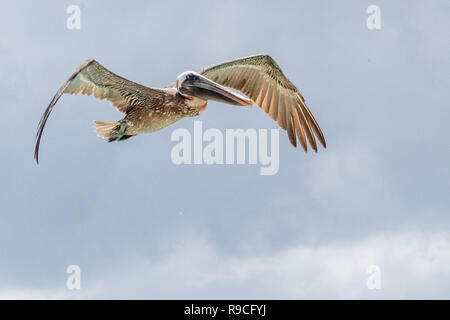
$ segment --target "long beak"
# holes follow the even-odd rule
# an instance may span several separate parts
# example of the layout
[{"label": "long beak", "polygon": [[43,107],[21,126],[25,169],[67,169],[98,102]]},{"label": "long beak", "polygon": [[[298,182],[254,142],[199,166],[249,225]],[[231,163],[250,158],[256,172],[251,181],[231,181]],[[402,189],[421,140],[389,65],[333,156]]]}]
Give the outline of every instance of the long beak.
[{"label": "long beak", "polygon": [[213,100],[229,104],[238,105],[243,105],[250,106],[254,104],[253,101],[244,96],[225,87],[199,74],[195,73],[195,76],[187,79],[182,85],[191,96],[197,97],[206,100]]}]

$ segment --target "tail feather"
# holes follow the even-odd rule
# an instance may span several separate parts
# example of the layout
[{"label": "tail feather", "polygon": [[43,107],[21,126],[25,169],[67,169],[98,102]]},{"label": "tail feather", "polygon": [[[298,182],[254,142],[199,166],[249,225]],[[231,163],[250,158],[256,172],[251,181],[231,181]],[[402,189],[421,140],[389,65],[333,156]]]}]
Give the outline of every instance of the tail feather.
[{"label": "tail feather", "polygon": [[122,119],[121,121],[113,122],[94,121],[95,125],[94,127],[100,137],[108,139],[108,142],[126,140],[134,135],[126,135],[127,125]]},{"label": "tail feather", "polygon": [[98,121],[94,121],[95,125],[94,127],[99,137],[111,139],[113,135],[114,136],[116,131],[119,124],[119,122],[110,122]]}]

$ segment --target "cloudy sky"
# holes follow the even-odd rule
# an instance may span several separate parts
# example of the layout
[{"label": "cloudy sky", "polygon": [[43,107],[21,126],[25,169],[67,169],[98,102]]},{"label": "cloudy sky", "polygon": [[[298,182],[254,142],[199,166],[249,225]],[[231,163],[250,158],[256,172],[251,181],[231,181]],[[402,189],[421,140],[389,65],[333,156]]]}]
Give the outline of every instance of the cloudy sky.
[{"label": "cloudy sky", "polygon": [[[52,2],[4,1],[0,15],[0,92],[2,96],[0,125],[2,132],[0,147],[0,298],[241,298],[256,299],[363,298],[450,298],[450,150],[449,146],[450,54],[449,1],[277,1],[270,4],[257,1],[187,1],[118,3],[76,0]],[[64,96],[55,108],[44,133],[39,167],[33,161],[34,136],[41,114],[60,85],[86,58],[93,58],[120,75],[149,86],[162,87],[174,81],[178,74],[230,59],[264,52],[272,56],[302,93],[326,135],[328,147],[315,154],[291,147],[285,132],[280,131],[280,168],[275,176],[260,176],[258,165],[173,165],[170,155],[175,143],[169,139],[175,128],[193,129],[193,118],[184,119],[162,131],[111,144],[95,136],[91,120],[115,121],[122,117],[109,103],[84,96]],[[278,126],[259,108],[239,108],[212,102],[201,116],[204,128],[232,129],[239,128],[272,129]],[[373,3],[381,8],[381,30],[368,30],[366,8]],[[81,30],[68,30],[66,7],[74,4],[81,8]],[[81,267],[81,290],[69,290],[66,286],[68,265]],[[381,289],[370,290],[367,286],[369,265],[379,266]]]}]

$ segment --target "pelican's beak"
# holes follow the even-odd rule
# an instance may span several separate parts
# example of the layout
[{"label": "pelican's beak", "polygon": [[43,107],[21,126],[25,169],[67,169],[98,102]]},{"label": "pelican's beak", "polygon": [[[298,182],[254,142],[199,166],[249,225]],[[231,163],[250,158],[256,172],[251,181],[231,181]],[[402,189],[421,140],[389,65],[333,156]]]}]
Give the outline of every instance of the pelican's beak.
[{"label": "pelican's beak", "polygon": [[241,94],[234,92],[227,88],[197,73],[193,72],[189,72],[189,73],[185,75],[183,80],[178,89],[183,94],[187,94],[194,97],[197,97],[204,100],[212,100],[229,104],[238,105],[244,105],[249,106],[253,105],[253,101]]}]

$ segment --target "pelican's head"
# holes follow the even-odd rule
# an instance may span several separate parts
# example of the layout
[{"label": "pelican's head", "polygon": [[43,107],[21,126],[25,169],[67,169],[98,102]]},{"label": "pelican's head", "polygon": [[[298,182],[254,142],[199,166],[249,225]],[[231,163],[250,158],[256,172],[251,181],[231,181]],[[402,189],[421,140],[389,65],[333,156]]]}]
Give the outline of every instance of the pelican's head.
[{"label": "pelican's head", "polygon": [[253,105],[252,101],[246,97],[240,94],[232,92],[231,90],[193,71],[185,71],[177,77],[176,84],[177,89],[180,94],[189,99],[195,98],[199,98],[203,100],[212,100],[235,105]]}]

